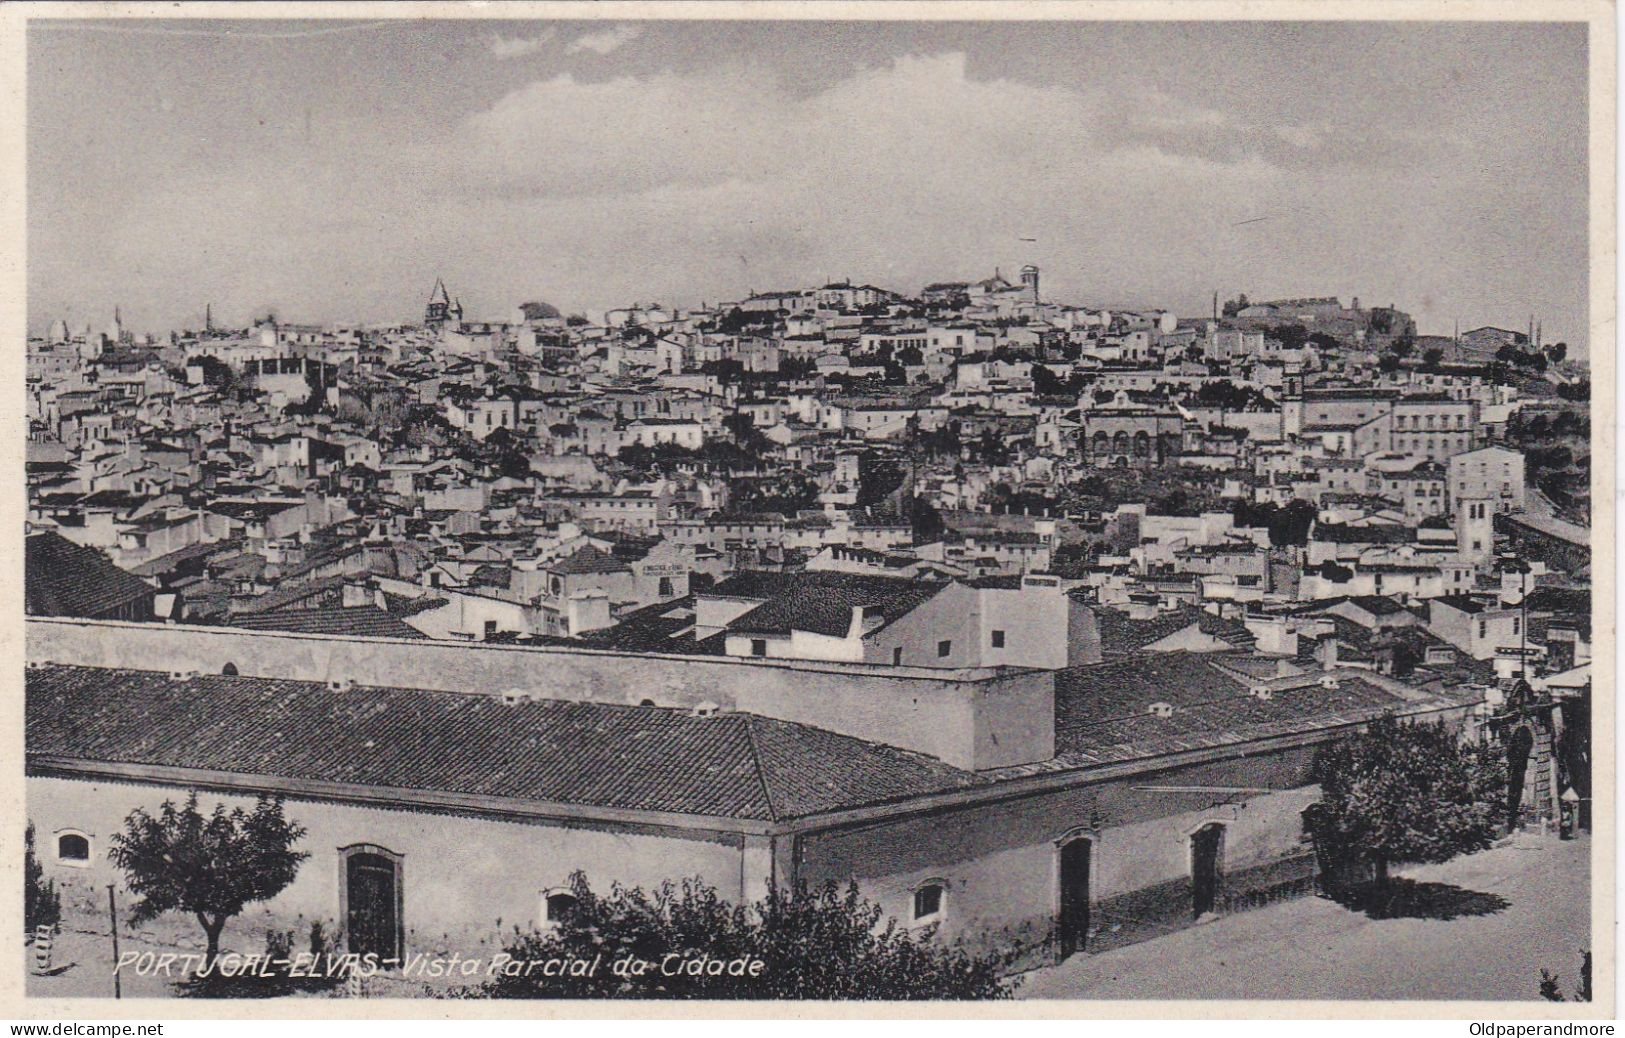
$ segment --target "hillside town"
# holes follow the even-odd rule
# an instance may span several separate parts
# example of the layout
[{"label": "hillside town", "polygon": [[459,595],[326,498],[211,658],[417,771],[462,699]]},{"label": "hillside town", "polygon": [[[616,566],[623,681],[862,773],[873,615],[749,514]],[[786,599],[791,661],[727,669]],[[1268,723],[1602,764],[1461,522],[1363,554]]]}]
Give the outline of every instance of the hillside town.
[{"label": "hillside town", "polygon": [[[500,316],[466,313],[456,286],[429,277],[423,312],[386,325],[219,322],[207,306],[199,328],[153,331],[63,315],[27,344],[27,574],[30,815],[70,907],[105,910],[106,839],[150,785],[288,796],[330,866],[306,868],[260,921],[349,915],[351,940],[387,958],[486,932],[497,918],[545,925],[577,902],[568,876],[645,885],[701,873],[746,901],[770,884],[855,880],[896,919],[1002,949],[1014,970],[1141,941],[1207,917],[1313,891],[1324,866],[1303,831],[1313,750],[1373,718],[1445,719],[1481,742],[1523,741],[1513,826],[1555,838],[1590,830],[1591,567],[1589,370],[1539,324],[1424,334],[1401,306],[1334,296],[1257,301],[1214,293],[1207,313],[1104,308],[1051,299],[1034,265],[901,289],[852,281],[737,291],[733,300],[691,308],[637,301],[590,317],[531,300]],[[365,889],[382,905],[356,917]]]}]

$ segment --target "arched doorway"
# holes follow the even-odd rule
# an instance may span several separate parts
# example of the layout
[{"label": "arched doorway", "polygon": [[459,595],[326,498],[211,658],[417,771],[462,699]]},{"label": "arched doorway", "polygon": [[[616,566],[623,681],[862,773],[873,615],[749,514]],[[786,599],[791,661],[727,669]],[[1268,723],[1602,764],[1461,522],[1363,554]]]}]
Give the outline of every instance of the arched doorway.
[{"label": "arched doorway", "polygon": [[1193,919],[1216,910],[1220,891],[1224,827],[1221,823],[1209,823],[1195,830],[1190,837],[1190,846],[1192,881],[1192,905]]},{"label": "arched doorway", "polygon": [[1506,793],[1506,824],[1509,832],[1517,828],[1523,812],[1524,792],[1528,775],[1528,765],[1534,749],[1534,735],[1529,725],[1519,725],[1508,738],[1506,751],[1508,765]]},{"label": "arched doorway", "polygon": [[1085,948],[1091,921],[1091,883],[1093,838],[1086,836],[1075,836],[1060,843],[1058,853],[1059,908],[1057,924],[1059,958],[1063,959]]},{"label": "arched doorway", "polygon": [[402,916],[402,856],[377,845],[362,844],[340,849],[343,865],[341,877],[341,913],[345,921],[347,951],[357,955],[372,955],[386,968],[398,965],[403,957],[404,927]]}]

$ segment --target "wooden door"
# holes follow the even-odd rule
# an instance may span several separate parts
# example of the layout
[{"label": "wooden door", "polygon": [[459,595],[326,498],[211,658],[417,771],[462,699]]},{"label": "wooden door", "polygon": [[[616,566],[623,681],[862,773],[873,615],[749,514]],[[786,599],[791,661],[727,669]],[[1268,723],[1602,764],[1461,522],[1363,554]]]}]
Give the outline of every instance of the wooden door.
[{"label": "wooden door", "polygon": [[381,855],[362,852],[350,855],[347,862],[348,906],[347,931],[349,952],[360,955],[374,954],[382,962],[400,958],[397,871],[395,862]]},{"label": "wooden door", "polygon": [[1060,885],[1060,917],[1058,921],[1060,957],[1064,959],[1085,947],[1090,923],[1090,881],[1092,846],[1092,840],[1080,838],[1063,844],[1060,849],[1059,881]]},{"label": "wooden door", "polygon": [[1220,852],[1222,844],[1223,825],[1211,824],[1200,828],[1191,838],[1192,883],[1193,887],[1193,918],[1215,910],[1219,891],[1220,873]]}]

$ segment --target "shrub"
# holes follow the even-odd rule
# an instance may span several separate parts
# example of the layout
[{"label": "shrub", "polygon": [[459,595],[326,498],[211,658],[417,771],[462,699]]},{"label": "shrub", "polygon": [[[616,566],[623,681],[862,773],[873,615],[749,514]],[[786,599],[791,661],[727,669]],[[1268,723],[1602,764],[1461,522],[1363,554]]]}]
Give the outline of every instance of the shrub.
[{"label": "shrub", "polygon": [[[664,883],[652,893],[615,884],[606,896],[594,892],[579,871],[570,881],[577,908],[551,931],[523,933],[516,930],[505,951],[519,962],[554,960],[598,963],[592,976],[551,977],[516,971],[463,993],[469,997],[532,998],[874,999],[998,999],[1011,997],[1013,983],[1000,976],[1006,963],[991,954],[975,955],[960,945],[940,943],[932,929],[909,930],[888,919],[852,885],[843,893],[832,882],[819,890],[774,890],[752,906],[734,905],[698,879]],[[753,970],[688,973],[679,964],[702,959],[711,962],[760,964]],[[653,965],[640,971],[634,961]]]},{"label": "shrub", "polygon": [[[267,931],[262,966],[230,976],[217,969],[180,982],[175,986],[182,997],[201,998],[268,998],[331,992],[346,981],[341,969],[343,952],[339,935],[329,936],[322,922],[314,921],[302,946],[294,929]],[[296,958],[306,952],[310,956],[300,961]]]},{"label": "shrub", "polygon": [[25,830],[25,930],[31,934],[38,926],[56,927],[61,921],[61,909],[60,896],[53,881],[46,879],[35,851],[35,829],[30,821]]}]

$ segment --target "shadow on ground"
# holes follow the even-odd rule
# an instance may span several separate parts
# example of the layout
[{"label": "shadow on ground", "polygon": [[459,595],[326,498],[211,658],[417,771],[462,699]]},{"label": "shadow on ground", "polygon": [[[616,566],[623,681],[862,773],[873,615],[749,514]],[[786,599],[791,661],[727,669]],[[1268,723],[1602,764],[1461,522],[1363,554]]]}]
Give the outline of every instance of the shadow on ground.
[{"label": "shadow on ground", "polygon": [[192,975],[172,985],[175,994],[182,998],[207,999],[258,999],[281,998],[303,995],[329,995],[334,993],[343,981],[337,977],[295,975],[284,969],[279,971],[252,971],[230,976],[215,971],[203,976]]},{"label": "shadow on ground", "polygon": [[1363,912],[1371,919],[1420,919],[1449,920],[1467,916],[1482,916],[1498,913],[1510,907],[1511,902],[1497,894],[1471,890],[1451,884],[1394,878],[1385,885],[1365,884],[1333,898],[1350,910]]}]

